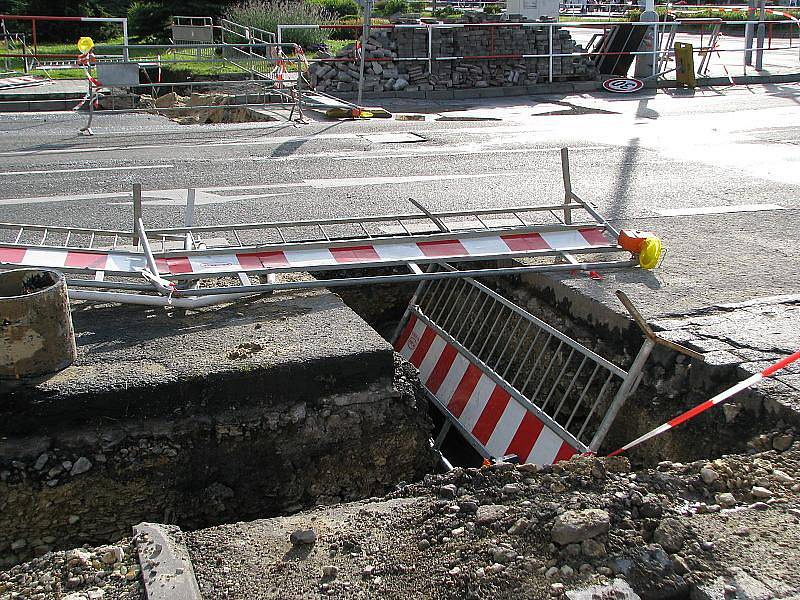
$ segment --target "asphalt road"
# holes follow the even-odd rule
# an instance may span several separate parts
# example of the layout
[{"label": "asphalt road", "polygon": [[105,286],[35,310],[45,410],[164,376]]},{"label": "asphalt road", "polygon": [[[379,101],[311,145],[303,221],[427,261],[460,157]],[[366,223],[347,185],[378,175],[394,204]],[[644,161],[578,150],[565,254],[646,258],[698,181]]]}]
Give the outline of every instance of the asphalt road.
[{"label": "asphalt road", "polygon": [[[149,225],[181,225],[186,187],[198,187],[197,224],[369,214],[414,210],[406,200],[411,196],[433,210],[558,202],[563,196],[558,148],[570,147],[574,190],[615,222],[663,233],[668,245],[676,243],[672,256],[694,257],[673,266],[669,251],[662,277],[683,278],[679,300],[687,307],[798,291],[800,188],[800,84],[779,84],[684,91],[671,90],[626,96],[595,94],[472,101],[458,104],[409,103],[394,106],[401,112],[426,113],[426,120],[322,121],[296,126],[287,122],[184,127],[150,115],[98,115],[93,138],[76,135],[86,117],[67,113],[0,115],[0,220],[92,227],[131,227],[130,191],[133,182],[141,182],[145,191],[145,221]],[[403,134],[414,141],[398,141],[392,134]]]}]

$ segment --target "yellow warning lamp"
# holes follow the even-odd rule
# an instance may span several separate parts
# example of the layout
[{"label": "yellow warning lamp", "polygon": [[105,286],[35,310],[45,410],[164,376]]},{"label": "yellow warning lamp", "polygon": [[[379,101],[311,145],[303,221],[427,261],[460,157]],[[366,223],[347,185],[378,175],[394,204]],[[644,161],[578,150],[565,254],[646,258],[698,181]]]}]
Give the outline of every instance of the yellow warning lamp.
[{"label": "yellow warning lamp", "polygon": [[94,43],[91,37],[80,37],[77,43],[77,47],[79,51],[83,54],[85,54],[92,50],[94,46]]},{"label": "yellow warning lamp", "polygon": [[623,249],[639,256],[639,263],[641,267],[647,270],[651,270],[657,266],[663,251],[663,245],[660,239],[652,232],[622,229],[617,242]]}]

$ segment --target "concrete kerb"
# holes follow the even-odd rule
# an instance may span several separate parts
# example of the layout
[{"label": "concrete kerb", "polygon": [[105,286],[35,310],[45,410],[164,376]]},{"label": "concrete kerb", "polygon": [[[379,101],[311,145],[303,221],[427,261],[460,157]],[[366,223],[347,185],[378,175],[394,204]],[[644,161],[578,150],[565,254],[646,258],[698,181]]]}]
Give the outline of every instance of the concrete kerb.
[{"label": "concrete kerb", "polygon": [[[584,93],[602,90],[602,81],[580,81],[578,82],[556,82],[522,86],[487,88],[472,88],[425,91],[364,92],[363,97],[370,100],[395,99],[452,100],[540,95]],[[787,74],[733,76],[733,85],[728,77],[706,77],[697,79],[698,87],[707,87],[752,84],[763,84],[800,82],[800,73]],[[649,89],[667,89],[680,87],[675,80],[645,81],[645,87]],[[356,99],[356,93],[339,93],[338,97],[348,100]]]},{"label": "concrete kerb", "polygon": [[146,600],[202,600],[202,598],[188,551],[181,539],[181,530],[176,526],[165,525],[143,522],[133,527],[134,536],[138,539],[138,556],[144,587]]}]

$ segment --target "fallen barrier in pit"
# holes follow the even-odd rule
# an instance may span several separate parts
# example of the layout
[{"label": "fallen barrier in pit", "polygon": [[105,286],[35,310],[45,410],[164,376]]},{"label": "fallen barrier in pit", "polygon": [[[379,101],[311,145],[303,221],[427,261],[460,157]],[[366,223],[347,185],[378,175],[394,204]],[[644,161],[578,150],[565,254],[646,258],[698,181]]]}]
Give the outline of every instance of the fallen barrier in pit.
[{"label": "fallen barrier in pit", "polygon": [[[438,451],[452,427],[486,460],[508,460],[514,458],[524,463],[552,464],[578,453],[597,452],[621,408],[639,384],[644,366],[654,347],[660,344],[701,360],[698,353],[657,336],[622,292],[617,294],[645,335],[645,340],[628,370],[621,368],[477,281],[466,278],[452,281],[428,281],[421,283],[411,300],[395,336],[394,349],[419,370],[420,381],[428,397],[444,416],[445,421],[433,445]],[[433,268],[451,270],[450,266],[443,262]]]},{"label": "fallen barrier in pit", "polygon": [[[434,212],[412,200],[417,211],[397,214],[294,221],[247,223],[196,227],[192,225],[196,190],[187,190],[186,226],[175,228],[146,228],[142,218],[142,187],[135,184],[132,196],[135,230],[129,231],[7,223],[0,223],[0,268],[40,266],[70,273],[70,297],[74,299],[194,308],[227,302],[245,296],[279,290],[452,279],[537,272],[591,272],[636,267],[655,268],[662,253],[660,241],[652,234],[616,230],[589,204],[572,192],[567,150],[561,150],[565,192],[562,204]],[[424,272],[419,266],[444,261],[451,263],[495,261],[514,258],[536,259],[533,264]],[[322,280],[263,280],[282,273],[318,272],[347,269],[347,276]],[[363,275],[352,271],[401,266],[408,271],[389,275]]]}]

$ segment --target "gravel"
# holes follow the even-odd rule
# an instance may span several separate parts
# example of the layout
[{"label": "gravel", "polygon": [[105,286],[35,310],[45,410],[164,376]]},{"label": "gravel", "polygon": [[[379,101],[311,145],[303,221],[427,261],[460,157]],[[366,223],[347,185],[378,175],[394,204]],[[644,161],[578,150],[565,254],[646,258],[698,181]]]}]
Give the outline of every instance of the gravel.
[{"label": "gravel", "polygon": [[[290,516],[221,526],[188,533],[186,539],[204,597],[233,599],[332,596],[344,598],[543,598],[580,597],[579,590],[605,588],[626,598],[721,597],[713,592],[720,581],[743,597],[752,581],[736,575],[736,569],[747,568],[750,578],[775,588],[774,597],[800,591],[793,565],[800,564],[800,496],[791,489],[800,474],[800,450],[770,451],[687,464],[663,462],[657,468],[631,472],[628,460],[581,457],[540,469],[527,465],[500,465],[478,469],[457,468],[445,475],[429,475],[420,483],[404,486],[383,498],[319,508]],[[314,545],[291,544],[292,531],[314,529],[317,539]],[[771,498],[758,499],[753,489],[768,484]],[[739,558],[732,560],[727,548],[736,546]]]},{"label": "gravel", "polygon": [[134,540],[124,539],[114,544],[96,547],[83,547],[70,550],[49,552],[30,561],[0,572],[0,600],[22,599],[35,600],[142,600],[144,596]]}]

